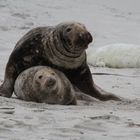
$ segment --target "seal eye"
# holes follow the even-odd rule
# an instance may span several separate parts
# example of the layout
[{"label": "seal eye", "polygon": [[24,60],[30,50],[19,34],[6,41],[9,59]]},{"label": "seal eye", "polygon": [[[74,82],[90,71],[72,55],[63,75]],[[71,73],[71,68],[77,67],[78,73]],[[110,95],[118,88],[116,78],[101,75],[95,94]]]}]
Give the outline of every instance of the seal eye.
[{"label": "seal eye", "polygon": [[37,78],[41,79],[43,76],[41,75]]},{"label": "seal eye", "polygon": [[55,73],[51,73],[51,75],[55,75]]},{"label": "seal eye", "polygon": [[67,27],[66,32],[70,32],[72,29],[73,28],[68,28]]}]

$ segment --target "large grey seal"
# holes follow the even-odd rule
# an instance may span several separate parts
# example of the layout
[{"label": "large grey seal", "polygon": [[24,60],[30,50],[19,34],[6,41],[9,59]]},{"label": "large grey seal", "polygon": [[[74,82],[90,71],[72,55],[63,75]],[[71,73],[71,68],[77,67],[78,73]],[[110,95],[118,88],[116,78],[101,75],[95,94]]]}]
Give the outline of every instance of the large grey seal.
[{"label": "large grey seal", "polygon": [[92,97],[85,94],[81,92],[76,91],[73,87],[71,83],[63,73],[55,69],[45,66],[35,66],[28,69],[27,69],[20,73],[15,82],[14,89],[14,91],[17,97],[20,99],[27,101],[43,102],[46,103],[51,104],[70,105],[76,105],[77,103],[77,99],[89,101],[96,101]]},{"label": "large grey seal", "polygon": [[24,70],[30,67],[38,65],[43,65],[52,67],[57,69],[64,73],[74,86],[78,88],[81,91],[96,98],[104,101],[109,100],[121,100],[116,96],[106,92],[95,85],[92,79],[92,77],[86,58],[86,54],[85,50],[92,41],[92,37],[83,24],[75,22],[69,22],[65,23],[61,23],[55,26],[40,27],[33,29],[26,34],[19,40],[11,54],[8,62],[6,68],[4,81],[0,88],[0,96],[11,97],[14,87],[15,80],[20,73]]}]

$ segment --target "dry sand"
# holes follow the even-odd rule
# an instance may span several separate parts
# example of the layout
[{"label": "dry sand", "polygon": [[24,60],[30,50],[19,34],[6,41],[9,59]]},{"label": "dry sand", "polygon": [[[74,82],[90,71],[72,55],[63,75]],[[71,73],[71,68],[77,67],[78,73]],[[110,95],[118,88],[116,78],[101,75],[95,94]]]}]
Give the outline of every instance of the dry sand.
[{"label": "dry sand", "polygon": [[[105,73],[119,74],[122,76],[110,75],[93,75],[95,83],[106,90],[126,99],[120,102],[110,101],[105,102],[97,101],[91,103],[79,101],[79,106],[71,106],[49,105],[23,101],[13,98],[8,99],[6,98],[0,97],[0,140],[39,140],[43,139],[48,140],[120,140],[140,140],[140,85],[139,87],[140,79],[140,69],[121,69],[95,68],[91,67],[91,71],[98,73],[100,72]],[[62,21],[73,20],[83,22],[95,36],[95,47],[112,43],[131,43],[140,45],[140,30],[139,26],[140,22],[140,10],[139,6],[140,2],[139,0],[93,0],[50,0],[30,0],[26,1],[18,0],[0,0],[0,67],[1,65],[0,74],[0,80],[3,80],[5,66],[10,53],[14,47],[19,38],[29,30],[34,27],[41,25],[54,25]],[[89,45],[93,47],[93,44]]]}]

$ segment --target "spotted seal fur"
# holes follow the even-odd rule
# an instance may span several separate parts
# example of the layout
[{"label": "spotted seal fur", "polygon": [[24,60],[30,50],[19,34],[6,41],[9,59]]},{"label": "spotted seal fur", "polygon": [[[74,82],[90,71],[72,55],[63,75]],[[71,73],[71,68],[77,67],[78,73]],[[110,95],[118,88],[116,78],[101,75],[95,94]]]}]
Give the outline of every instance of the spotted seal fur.
[{"label": "spotted seal fur", "polygon": [[28,69],[27,69],[20,73],[15,82],[14,89],[14,91],[17,97],[20,99],[27,101],[33,101],[42,103],[42,102],[50,104],[73,105],[77,104],[76,99],[75,92],[70,82],[63,73],[59,71],[46,66],[35,66]]}]

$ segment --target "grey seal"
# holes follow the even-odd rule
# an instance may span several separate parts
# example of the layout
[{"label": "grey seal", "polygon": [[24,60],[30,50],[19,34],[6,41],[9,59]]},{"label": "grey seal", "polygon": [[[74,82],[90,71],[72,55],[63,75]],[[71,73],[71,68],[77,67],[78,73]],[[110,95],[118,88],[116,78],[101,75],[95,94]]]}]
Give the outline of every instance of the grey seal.
[{"label": "grey seal", "polygon": [[57,69],[65,74],[72,84],[82,92],[103,101],[110,100],[120,100],[120,98],[99,88],[93,81],[91,73],[89,67],[87,63],[86,51],[85,51],[88,47],[88,45],[92,42],[93,38],[90,32],[86,28],[83,24],[76,22],[65,22],[59,24],[55,26],[40,27],[33,29],[23,36],[17,43],[8,60],[6,68],[5,73],[4,81],[0,87],[0,96],[11,97],[14,89],[14,84],[17,77],[22,71],[33,66],[42,65],[51,67]]}]

